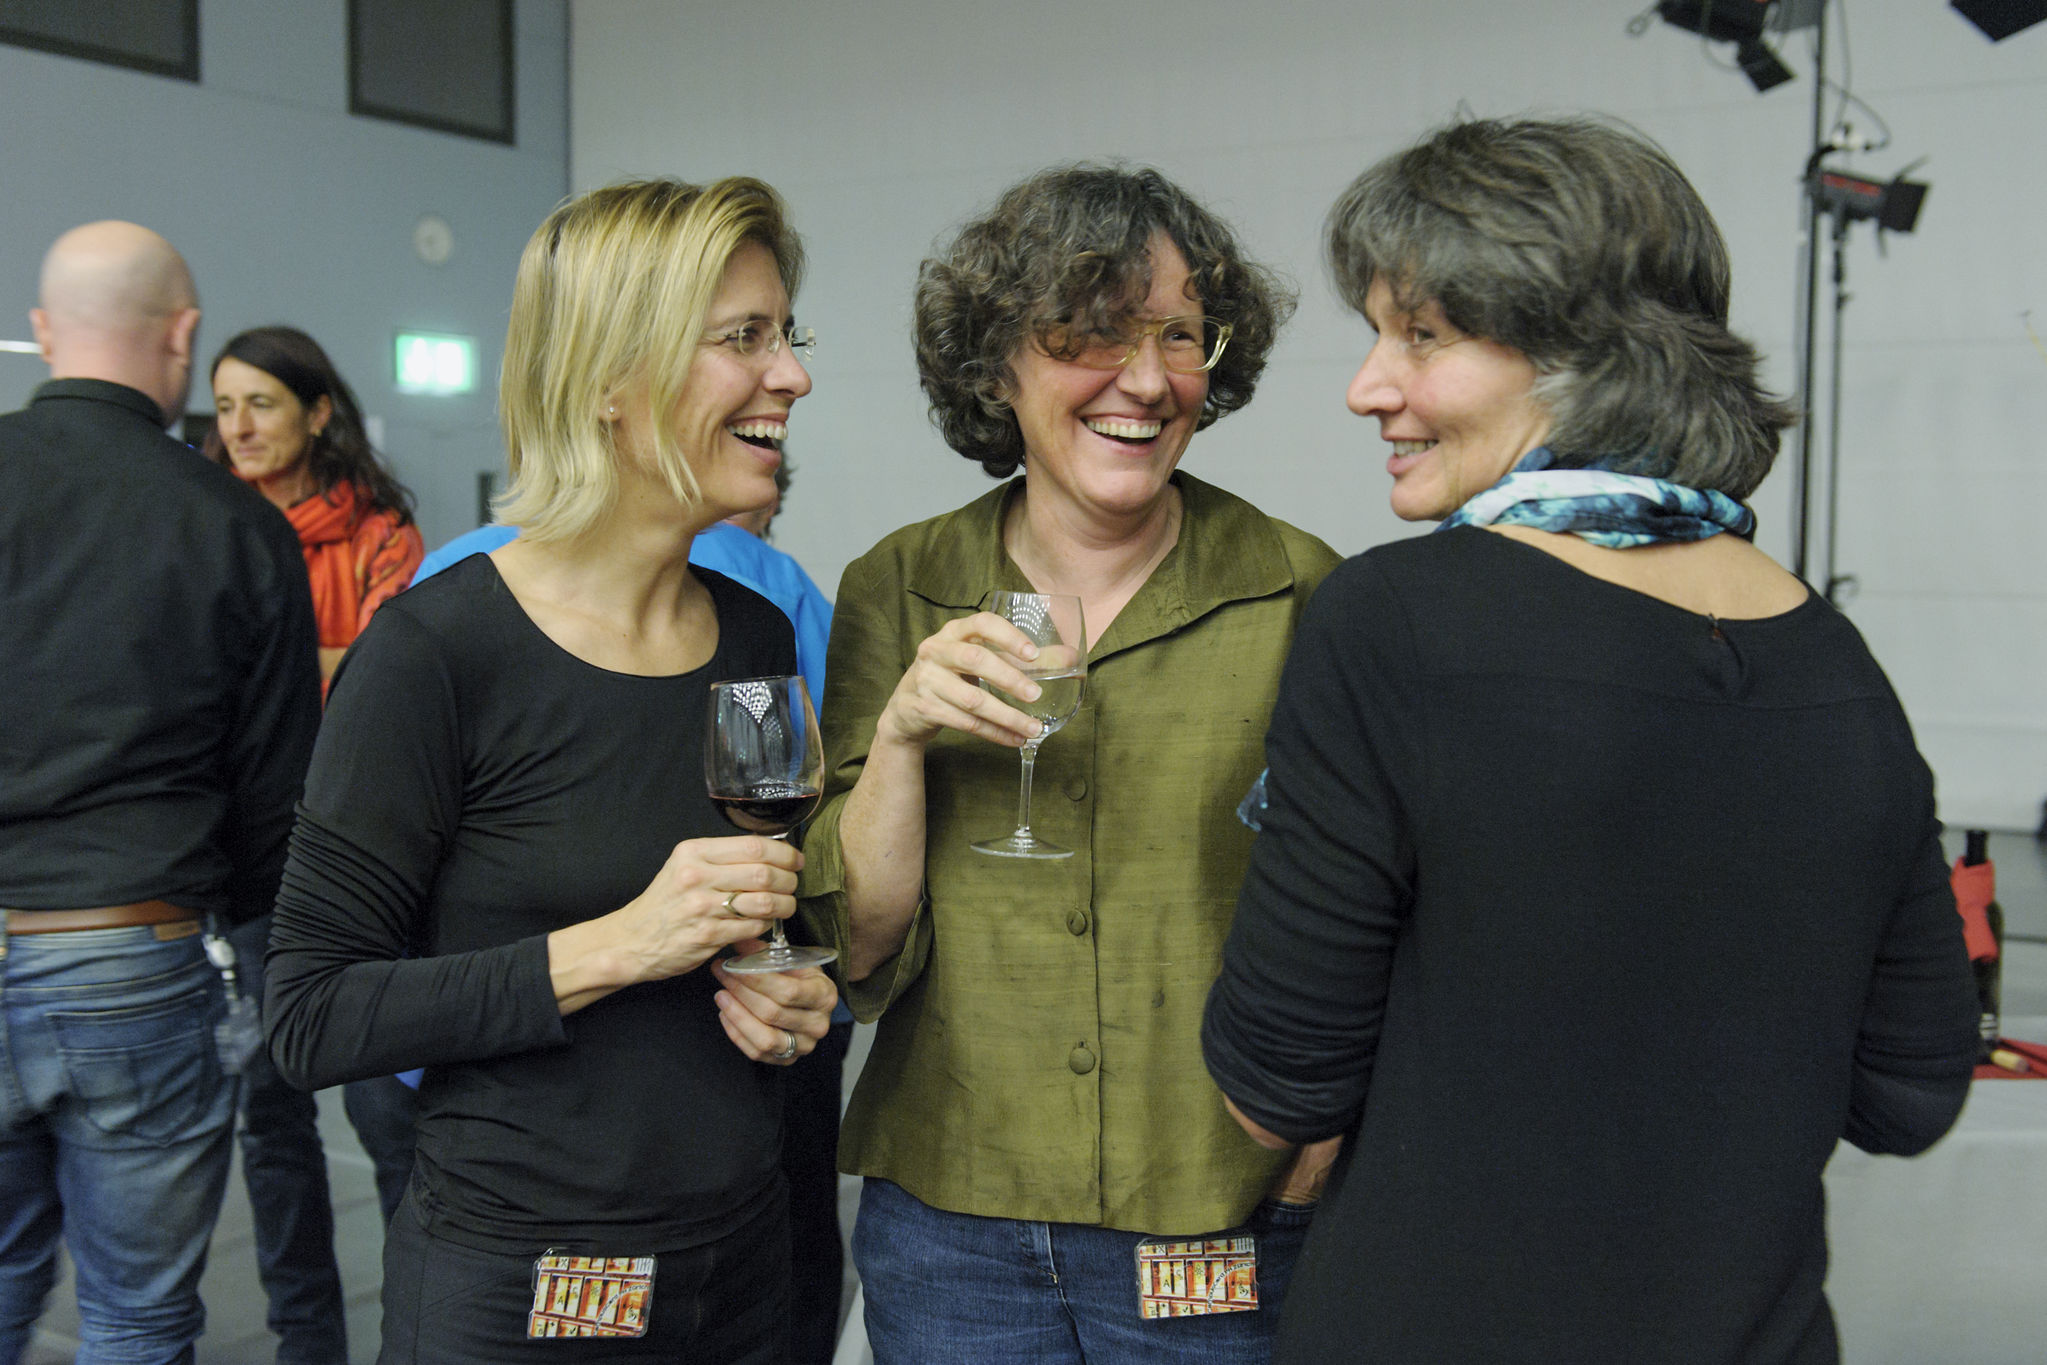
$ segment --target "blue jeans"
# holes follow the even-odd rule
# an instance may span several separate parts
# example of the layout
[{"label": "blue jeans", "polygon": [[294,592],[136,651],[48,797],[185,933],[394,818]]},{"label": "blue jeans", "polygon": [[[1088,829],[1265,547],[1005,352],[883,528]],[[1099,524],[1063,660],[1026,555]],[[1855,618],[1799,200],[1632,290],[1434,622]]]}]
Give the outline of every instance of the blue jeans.
[{"label": "blue jeans", "polygon": [[926,1365],[930,1362],[971,1362],[975,1365],[1253,1365],[1268,1360],[1277,1319],[1313,1210],[1267,1202],[1236,1232],[1256,1236],[1260,1307],[1255,1311],[1148,1320],[1139,1315],[1135,1249],[1148,1235],[1092,1226],[979,1217],[931,1208],[887,1180],[865,1180],[851,1248],[865,1296],[865,1322],[876,1365]]},{"label": "blue jeans", "polygon": [[[279,1338],[278,1365],[347,1365],[345,1307],[334,1247],[334,1223],[325,1154],[319,1132],[317,1104],[312,1094],[292,1087],[277,1073],[266,1052],[259,1052],[244,1069],[240,1139],[245,1184],[251,1208],[258,1273],[267,1299],[267,1325]],[[240,988],[260,1006],[264,955],[272,917],[266,914],[235,929],[230,937],[237,953]]]},{"label": "blue jeans", "polygon": [[0,1365],[12,1365],[22,1353],[54,1279],[59,1239],[67,1245],[75,1267],[82,1332],[77,1364],[190,1362],[205,1319],[198,1288],[229,1168],[237,1085],[219,1066],[212,1029],[220,1010],[220,986],[197,934],[165,939],[165,926],[5,936],[0,964]]}]

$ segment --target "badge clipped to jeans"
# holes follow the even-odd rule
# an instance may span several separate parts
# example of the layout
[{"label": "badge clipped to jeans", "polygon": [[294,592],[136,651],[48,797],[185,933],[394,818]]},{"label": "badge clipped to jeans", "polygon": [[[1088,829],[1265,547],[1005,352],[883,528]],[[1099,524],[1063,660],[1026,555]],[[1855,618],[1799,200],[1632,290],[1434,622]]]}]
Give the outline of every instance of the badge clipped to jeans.
[{"label": "badge clipped to jeans", "polygon": [[648,1330],[656,1257],[574,1257],[550,1252],[535,1259],[533,1274],[534,1293],[527,1326],[527,1338],[612,1337],[643,1337]]},{"label": "badge clipped to jeans", "polygon": [[1141,1318],[1150,1319],[1257,1310],[1258,1306],[1256,1239],[1249,1234],[1193,1240],[1150,1240],[1139,1243],[1135,1251]]},{"label": "badge clipped to jeans", "polygon": [[228,1075],[240,1075],[263,1047],[263,1035],[259,1011],[254,1002],[242,994],[238,985],[236,953],[230,941],[219,933],[216,921],[209,916],[202,941],[207,957],[222,977],[224,1016],[213,1025],[216,1053],[223,1072]]}]

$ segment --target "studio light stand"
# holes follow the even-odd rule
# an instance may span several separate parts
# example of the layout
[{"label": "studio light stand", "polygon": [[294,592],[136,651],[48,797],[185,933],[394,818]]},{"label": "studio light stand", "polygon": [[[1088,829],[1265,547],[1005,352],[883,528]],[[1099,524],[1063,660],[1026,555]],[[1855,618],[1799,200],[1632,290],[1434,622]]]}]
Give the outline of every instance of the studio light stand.
[{"label": "studio light stand", "polygon": [[[1871,181],[1824,165],[1832,153],[1873,151],[1885,141],[1859,141],[1843,123],[1830,135],[1826,117],[1828,0],[1657,0],[1628,23],[1628,33],[1640,37],[1655,19],[1696,34],[1707,41],[1733,43],[1735,62],[1760,94],[1794,78],[1766,38],[1811,28],[1814,63],[1811,102],[1810,152],[1800,178],[1800,260],[1794,355],[1798,372],[1796,458],[1791,464],[1793,515],[1791,531],[1792,568],[1799,577],[1808,578],[1814,538],[1814,493],[1818,447],[1814,432],[1821,255],[1818,226],[1823,215],[1833,218],[1833,336],[1829,391],[1823,588],[1834,603],[1853,580],[1835,573],[1844,314],[1851,297],[1846,286],[1846,243],[1849,224],[1866,218],[1875,221],[1879,233],[1912,231],[1928,186],[1898,177],[1888,182]],[[1994,41],[2047,17],[2047,0],[1952,0],[1953,6]]]},{"label": "studio light stand", "polygon": [[1801,579],[1807,577],[1813,457],[1812,424],[1816,351],[1814,339],[1819,280],[1819,255],[1816,241],[1818,198],[1810,189],[1823,159],[1832,148],[1827,145],[1824,110],[1826,39],[1825,5],[1814,18],[1814,71],[1811,119],[1811,152],[1801,179],[1800,212],[1801,287],[1794,346],[1801,374],[1798,391],[1797,459],[1794,464],[1792,547],[1793,573]]},{"label": "studio light stand", "polygon": [[[1880,250],[1882,231],[1912,232],[1929,186],[1904,178],[1905,171],[1886,183],[1824,168],[1823,159],[1832,152],[1859,146],[1845,133],[1818,146],[1808,161],[1803,190],[1808,225],[1815,225],[1821,213],[1831,218],[1833,306],[1826,471],[1826,528],[1821,581],[1825,598],[1838,608],[1855,582],[1854,576],[1836,574],[1844,321],[1851,295],[1847,289],[1846,244],[1851,224],[1867,219],[1876,225]],[[1806,532],[1810,512],[1811,440],[1814,308],[1817,292],[1817,251],[1811,251],[1805,323],[1804,385],[1802,389],[1801,458],[1799,541],[1794,571],[1804,577]]]},{"label": "studio light stand", "polygon": [[1793,79],[1793,73],[1764,39],[1766,32],[1812,28],[1815,58],[1810,145],[1815,149],[1806,164],[1800,196],[1800,281],[1793,352],[1799,369],[1797,455],[1791,466],[1794,514],[1791,535],[1793,571],[1805,578],[1807,567],[1814,451],[1811,432],[1816,355],[1813,339],[1818,292],[1817,199],[1809,187],[1825,155],[1834,149],[1825,139],[1826,0],[1657,0],[1628,23],[1627,32],[1639,38],[1655,19],[1698,35],[1706,41],[1733,43],[1736,62],[1759,94]]}]

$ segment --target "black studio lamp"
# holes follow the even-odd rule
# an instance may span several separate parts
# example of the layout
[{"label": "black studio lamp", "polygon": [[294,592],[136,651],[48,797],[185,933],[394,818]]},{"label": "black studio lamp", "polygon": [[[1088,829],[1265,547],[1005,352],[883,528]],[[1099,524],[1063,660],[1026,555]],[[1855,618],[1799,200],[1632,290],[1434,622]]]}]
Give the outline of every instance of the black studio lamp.
[{"label": "black studio lamp", "polygon": [[1975,25],[1993,42],[2000,41],[2047,18],[2047,0],[1951,0],[1951,7]]},{"label": "black studio lamp", "polygon": [[1772,17],[1772,0],[1659,0],[1655,13],[1667,23],[1713,40],[1734,43],[1736,60],[1759,94],[1791,80],[1794,74],[1762,37]]},{"label": "black studio lamp", "polygon": [[1903,173],[1889,181],[1880,181],[1831,169],[1820,169],[1817,175],[1814,191],[1819,211],[1837,215],[1844,223],[1870,219],[1881,230],[1903,233],[1912,232],[1929,187],[1927,183],[1903,179]]}]

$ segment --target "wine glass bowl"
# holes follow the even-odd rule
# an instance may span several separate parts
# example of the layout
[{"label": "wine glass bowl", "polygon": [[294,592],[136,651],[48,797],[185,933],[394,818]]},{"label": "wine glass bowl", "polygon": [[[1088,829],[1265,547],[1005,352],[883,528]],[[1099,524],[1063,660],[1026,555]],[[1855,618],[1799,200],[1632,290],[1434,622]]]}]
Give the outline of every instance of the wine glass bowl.
[{"label": "wine glass bowl", "polygon": [[817,789],[764,783],[743,794],[731,795],[713,795],[711,799],[728,821],[746,832],[759,833],[781,839],[810,817],[819,803],[821,792]]},{"label": "wine glass bowl", "polygon": [[1087,646],[1080,599],[1071,596],[999,591],[992,595],[988,610],[1017,626],[1039,648],[1035,659],[1015,661],[1020,671],[1040,688],[1036,699],[1025,700],[984,679],[981,686],[1010,706],[1040,721],[1041,730],[1021,748],[1022,774],[1017,827],[1010,834],[973,843],[974,850],[994,856],[1031,859],[1059,859],[1072,856],[1073,851],[1036,836],[1030,826],[1030,800],[1036,753],[1043,741],[1065,725],[1076,712],[1084,694]]},{"label": "wine glass bowl", "polygon": [[[706,788],[711,801],[729,822],[744,831],[782,840],[813,813],[822,794],[823,754],[815,713],[804,680],[797,675],[716,682],[709,688],[704,756]],[[728,971],[745,974],[785,971],[830,963],[837,954],[828,948],[789,945],[782,921],[773,922],[768,948],[724,963]]]}]

